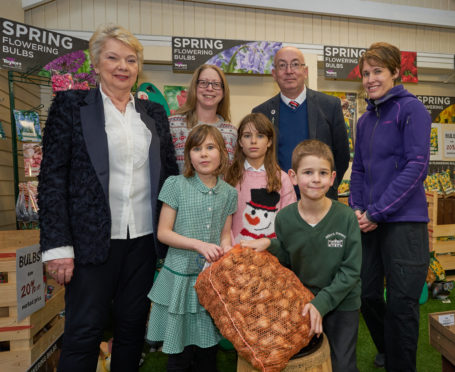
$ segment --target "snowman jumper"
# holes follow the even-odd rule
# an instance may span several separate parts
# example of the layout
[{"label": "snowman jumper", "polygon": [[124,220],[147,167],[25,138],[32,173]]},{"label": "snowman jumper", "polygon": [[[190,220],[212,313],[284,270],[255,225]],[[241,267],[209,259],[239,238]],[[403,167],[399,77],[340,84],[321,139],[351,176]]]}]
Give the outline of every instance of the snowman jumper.
[{"label": "snowman jumper", "polygon": [[275,232],[274,223],[277,212],[286,206],[296,201],[296,195],[293,186],[289,177],[285,172],[281,171],[281,177],[282,187],[279,193],[277,192],[268,193],[266,189],[267,185],[267,176],[266,171],[254,171],[245,169],[242,181],[237,184],[238,200],[237,212],[233,215],[232,228],[232,236],[236,245],[241,240],[250,240],[264,237],[275,238]]},{"label": "snowman jumper", "polygon": [[[221,340],[221,336],[209,314],[200,304],[194,287],[196,280],[206,261],[204,257],[195,251],[175,248],[170,246],[163,266],[148,296],[153,302],[148,325],[147,338],[152,341],[163,341],[163,352],[170,354],[180,353],[187,345],[196,345],[202,348],[207,348],[216,345]],[[235,189],[219,178],[215,187],[210,189],[202,182],[197,175],[186,179],[183,175],[170,177],[165,181],[158,198],[177,212],[173,230],[180,235],[219,245],[221,233],[226,221],[227,217],[235,212],[237,204],[237,194]]]}]

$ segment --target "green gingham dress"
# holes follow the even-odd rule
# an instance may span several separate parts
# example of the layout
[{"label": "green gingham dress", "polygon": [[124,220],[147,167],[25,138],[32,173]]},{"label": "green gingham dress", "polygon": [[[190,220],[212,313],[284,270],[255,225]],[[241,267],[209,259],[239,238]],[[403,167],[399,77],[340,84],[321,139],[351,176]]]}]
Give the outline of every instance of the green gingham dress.
[{"label": "green gingham dress", "polygon": [[[163,341],[163,353],[174,354],[182,352],[185,346],[194,345],[204,348],[216,345],[220,341],[221,336],[208,312],[200,305],[194,286],[195,282],[205,263],[204,257],[195,251],[170,247],[169,248],[164,264],[148,296],[153,303],[150,315],[147,333],[147,338],[152,341]],[[174,227],[174,231],[183,236],[216,244],[220,244],[220,236],[227,217],[235,212],[237,205],[237,191],[225,182],[219,178],[215,187],[210,190],[197,176],[186,178],[181,175],[169,177],[165,182],[160,192],[159,199],[177,211]]]}]

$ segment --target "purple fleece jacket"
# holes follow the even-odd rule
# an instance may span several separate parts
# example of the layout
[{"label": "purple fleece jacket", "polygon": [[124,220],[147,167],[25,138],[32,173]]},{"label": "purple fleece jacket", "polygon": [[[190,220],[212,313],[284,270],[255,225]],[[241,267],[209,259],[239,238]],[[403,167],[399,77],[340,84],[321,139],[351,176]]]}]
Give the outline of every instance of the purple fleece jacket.
[{"label": "purple fleece jacket", "polygon": [[422,103],[402,86],[394,86],[383,98],[376,100],[369,100],[367,110],[358,121],[356,131],[355,153],[352,168],[349,203],[354,210],[367,211],[368,218],[375,222],[428,222],[428,212],[423,182],[426,177],[428,168],[431,122],[431,117]]}]

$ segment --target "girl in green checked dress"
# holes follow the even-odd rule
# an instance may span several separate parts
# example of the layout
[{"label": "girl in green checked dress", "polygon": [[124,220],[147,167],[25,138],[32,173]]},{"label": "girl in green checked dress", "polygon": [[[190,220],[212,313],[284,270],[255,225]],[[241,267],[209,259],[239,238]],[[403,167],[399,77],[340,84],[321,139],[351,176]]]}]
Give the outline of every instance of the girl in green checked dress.
[{"label": "girl in green checked dress", "polygon": [[217,128],[209,125],[199,125],[192,130],[186,142],[184,152],[184,175],[169,177],[163,185],[159,198],[163,203],[158,228],[158,239],[169,247],[165,262],[149,295],[153,303],[148,326],[147,337],[150,341],[163,341],[163,352],[168,354],[167,371],[185,371],[212,372],[216,371],[216,358],[217,346],[221,336],[208,312],[200,305],[194,286],[198,275],[207,263],[217,261],[232,246],[230,234],[232,215],[236,210],[237,202],[237,191],[219,177],[228,165],[228,157],[223,138]]}]

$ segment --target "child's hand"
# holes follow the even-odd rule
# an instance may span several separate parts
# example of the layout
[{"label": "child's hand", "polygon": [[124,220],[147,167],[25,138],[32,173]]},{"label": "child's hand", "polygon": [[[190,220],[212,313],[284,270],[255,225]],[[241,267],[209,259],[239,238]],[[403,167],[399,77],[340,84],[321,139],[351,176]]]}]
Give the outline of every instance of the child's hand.
[{"label": "child's hand", "polygon": [[267,238],[259,238],[261,239],[251,240],[242,240],[241,239],[240,244],[242,248],[251,248],[259,252],[259,251],[263,251],[267,249],[270,245],[271,241]]},{"label": "child's hand", "polygon": [[202,243],[198,245],[198,247],[197,251],[203,255],[209,263],[210,262],[214,262],[221,258],[223,256],[224,252],[223,248],[215,244],[203,242],[200,242]]},{"label": "child's hand", "polygon": [[225,254],[231,250],[232,248],[232,246],[230,245],[224,245],[222,244],[221,246],[223,250],[223,254]]},{"label": "child's hand", "polygon": [[305,318],[309,313],[310,319],[311,328],[310,330],[309,337],[311,337],[315,334],[319,335],[323,332],[322,319],[322,318],[319,312],[316,308],[312,303],[307,303],[304,307],[302,314]]}]

